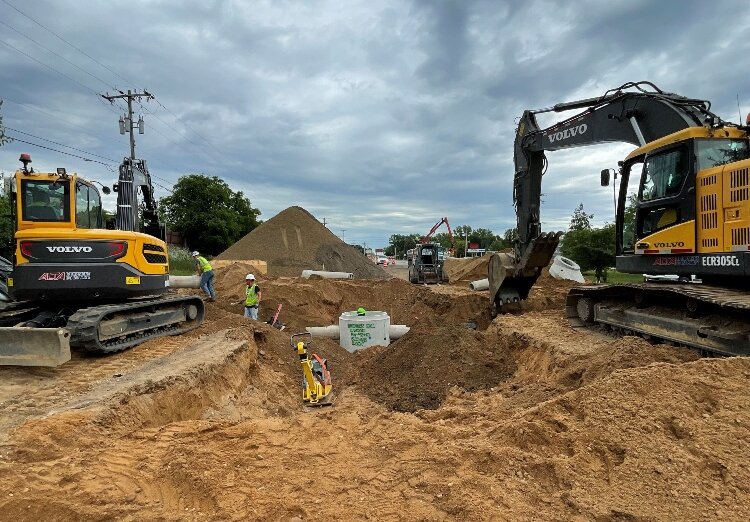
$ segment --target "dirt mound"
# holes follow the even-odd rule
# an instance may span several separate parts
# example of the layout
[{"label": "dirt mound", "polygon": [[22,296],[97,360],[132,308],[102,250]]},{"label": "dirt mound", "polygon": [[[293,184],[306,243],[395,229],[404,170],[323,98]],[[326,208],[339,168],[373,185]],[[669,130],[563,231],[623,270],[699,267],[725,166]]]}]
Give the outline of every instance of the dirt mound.
[{"label": "dirt mound", "polygon": [[488,345],[482,332],[470,331],[460,325],[427,329],[413,329],[406,335],[386,348],[381,347],[362,352],[358,366],[360,371],[355,378],[360,389],[374,401],[378,402],[395,411],[412,412],[421,409],[434,409],[440,406],[447,395],[450,388],[455,386],[467,391],[490,388],[504,381],[514,370],[514,364],[504,347]]},{"label": "dirt mound", "polygon": [[[279,319],[295,332],[302,331],[308,326],[325,326],[338,323],[338,319],[342,312],[354,310],[361,306],[368,310],[388,312],[392,324],[404,324],[411,327],[422,326],[434,326],[475,322],[480,329],[491,323],[485,294],[470,293],[448,296],[438,294],[423,286],[413,285],[404,280],[394,279],[373,281],[361,280],[334,280],[328,279],[312,280],[268,277],[260,275],[258,280],[263,292],[263,299],[259,313],[259,319],[268,320],[281,303],[282,309]],[[234,304],[244,299],[244,266],[240,264],[216,270],[216,284],[219,300],[212,305],[234,314],[242,313],[242,305]]]},{"label": "dirt mound", "polygon": [[370,261],[356,249],[344,243],[302,207],[294,206],[286,209],[262,224],[216,257],[222,260],[245,260],[254,259],[263,260],[268,263],[268,275],[296,277],[305,269],[350,272],[358,279],[384,279],[390,277],[382,269]]},{"label": "dirt mound", "polygon": [[445,259],[444,266],[444,270],[449,279],[449,283],[466,282],[470,282],[486,278],[488,277],[488,266],[490,255],[486,255],[481,257],[469,258],[454,258],[450,257]]}]

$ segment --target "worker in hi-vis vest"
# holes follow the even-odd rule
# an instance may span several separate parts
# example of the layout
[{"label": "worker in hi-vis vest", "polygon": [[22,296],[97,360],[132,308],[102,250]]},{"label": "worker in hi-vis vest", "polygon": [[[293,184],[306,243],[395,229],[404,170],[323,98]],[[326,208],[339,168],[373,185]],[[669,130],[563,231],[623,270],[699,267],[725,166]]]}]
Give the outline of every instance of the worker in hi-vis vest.
[{"label": "worker in hi-vis vest", "polygon": [[256,320],[258,319],[258,311],[261,298],[261,290],[255,281],[255,277],[252,273],[246,274],[246,295],[244,313],[244,317],[247,317]]},{"label": "worker in hi-vis vest", "polygon": [[208,296],[211,301],[215,301],[216,297],[216,294],[213,283],[214,277],[213,269],[211,265],[204,257],[200,255],[198,251],[193,251],[192,256],[196,259],[197,267],[197,272],[200,276],[200,287]]}]

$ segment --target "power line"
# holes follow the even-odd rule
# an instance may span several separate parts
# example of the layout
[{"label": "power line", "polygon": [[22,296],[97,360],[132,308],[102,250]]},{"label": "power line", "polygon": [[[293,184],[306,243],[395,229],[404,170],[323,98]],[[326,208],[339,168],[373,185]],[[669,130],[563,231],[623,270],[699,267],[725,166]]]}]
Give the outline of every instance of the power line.
[{"label": "power line", "polygon": [[[197,135],[204,140],[204,142],[213,148],[221,155],[224,154],[218,149],[206,138],[186,122],[182,123],[189,129]],[[165,106],[157,99],[155,99],[156,103],[166,110],[168,112],[174,116],[179,121],[179,117]]]},{"label": "power line", "polygon": [[85,89],[97,94],[94,90],[88,87],[77,80],[58,70],[53,67],[48,65],[41,61],[35,58],[23,51],[3,40],[0,40],[0,42],[41,65],[51,70],[75,83],[79,85]]},{"label": "power line", "polygon": [[22,11],[6,0],[1,1],[25,17],[49,32],[68,45],[93,61],[102,67],[106,69],[127,83],[133,85],[133,84],[116,72],[104,64],[100,62],[79,48],[72,44],[56,33],[27,14]]},{"label": "power line", "polygon": [[5,22],[0,19],[0,24],[4,25],[13,31],[54,55],[60,58],[69,64],[109,87],[113,87],[105,81],[74,63],[58,53],[50,49],[32,38],[11,26]]},{"label": "power line", "polygon": [[[100,62],[78,47],[74,45],[6,0],[2,0],[2,2],[47,31],[74,49],[128,83],[132,83],[104,64]],[[74,63],[63,56],[31,38],[4,22],[0,21],[1,24],[9,28],[44,49],[95,79],[119,92],[124,96],[123,92],[116,87],[90,72]],[[7,42],[0,39],[0,42],[37,63],[51,70],[91,92],[99,96],[97,92],[74,78],[49,65]],[[142,104],[139,99],[140,106],[147,112],[177,135],[199,149],[201,144],[195,142],[187,135],[180,132]],[[205,144],[212,148],[223,158],[222,153],[201,134],[185,122],[182,122],[184,126],[202,139]],[[184,145],[178,141],[170,138],[154,128],[155,132],[163,137],[171,144]],[[179,121],[179,117],[158,100],[156,100],[161,107],[172,115]],[[111,99],[111,103],[116,105],[122,111],[126,111],[117,100]],[[117,113],[113,106],[105,104],[108,109]]]},{"label": "power line", "polygon": [[98,157],[112,162],[117,163],[117,161],[110,158],[106,157],[81,149],[74,147],[38,136],[6,126],[5,129],[22,134],[51,143],[75,150],[89,155]]},{"label": "power line", "polygon": [[106,163],[63,151],[62,151],[42,145],[24,140],[14,136],[7,136],[17,141],[41,148],[55,152],[78,158],[88,162],[92,162],[100,164],[110,168],[114,167],[110,164]]},{"label": "power line", "polygon": [[[197,148],[195,149],[188,149],[192,152],[200,149],[200,144],[193,141],[188,136],[181,133],[171,125],[166,122],[145,106],[140,101],[139,104],[143,110],[152,116],[158,121],[170,129],[175,134],[184,139]],[[185,148],[185,144],[173,139],[171,143]],[[200,151],[212,162],[212,159],[205,150]],[[158,133],[170,141],[170,138],[154,129]]]},{"label": "power line", "polygon": [[[25,52],[21,50],[9,43],[3,40],[0,40],[0,44],[1,43],[25,56],[35,62],[53,71],[71,81],[79,85],[85,89],[89,91],[98,96],[97,92],[75,79],[66,74],[43,62],[37,59]],[[116,109],[110,108],[114,111]]]},{"label": "power line", "polygon": [[[1,0],[22,15],[49,32],[77,51],[111,72],[128,83],[132,83],[76,46],[72,44],[53,31],[30,16],[20,10],[6,0]],[[116,87],[67,59],[63,56],[24,34],[1,20],[0,23],[73,66],[100,82],[124,95],[124,93]],[[34,61],[54,71],[84,88],[98,95],[95,91],[66,74],[44,63],[5,41],[0,40],[1,42]],[[141,107],[173,132],[186,140],[196,147],[200,147],[200,145],[178,131],[172,126],[160,118],[146,107],[139,101]],[[221,152],[201,134],[185,122],[182,122],[184,126],[202,139],[208,146],[212,148],[221,156]],[[161,107],[172,115],[179,121],[179,117],[158,100],[155,100]],[[122,111],[127,111],[116,100],[110,100]],[[170,138],[155,130],[158,134],[162,135],[165,139],[170,140]],[[171,140],[171,144],[180,144],[175,140]]]},{"label": "power line", "polygon": [[[100,136],[91,133],[91,129],[67,120],[57,115],[34,106],[30,104],[18,102],[10,99],[3,95],[3,100],[38,112],[42,114],[59,120],[71,126],[82,130],[90,136],[100,138]],[[113,140],[112,143],[116,143]]]},{"label": "power line", "polygon": [[171,129],[175,133],[189,142],[196,147],[200,146],[200,145],[191,140],[188,136],[184,135],[178,131],[168,123],[163,120],[158,116],[146,107],[141,103],[140,104],[141,108],[163,124]]}]

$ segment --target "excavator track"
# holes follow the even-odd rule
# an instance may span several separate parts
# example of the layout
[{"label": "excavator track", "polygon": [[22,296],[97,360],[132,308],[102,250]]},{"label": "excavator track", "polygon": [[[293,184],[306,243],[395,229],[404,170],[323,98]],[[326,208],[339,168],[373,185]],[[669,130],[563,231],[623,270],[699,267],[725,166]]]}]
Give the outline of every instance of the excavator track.
[{"label": "excavator track", "polygon": [[644,338],[671,342],[695,348],[708,355],[749,356],[750,349],[750,293],[702,284],[627,283],[621,284],[575,287],[570,290],[566,299],[566,316],[572,327],[585,327],[597,324],[607,325],[618,331],[641,334]]},{"label": "excavator track", "polygon": [[150,339],[165,336],[178,335],[196,328],[202,323],[205,312],[202,300],[195,296],[173,296],[122,303],[102,305],[80,309],[70,316],[66,328],[70,334],[70,348],[92,354],[108,354],[118,352],[142,343]]}]

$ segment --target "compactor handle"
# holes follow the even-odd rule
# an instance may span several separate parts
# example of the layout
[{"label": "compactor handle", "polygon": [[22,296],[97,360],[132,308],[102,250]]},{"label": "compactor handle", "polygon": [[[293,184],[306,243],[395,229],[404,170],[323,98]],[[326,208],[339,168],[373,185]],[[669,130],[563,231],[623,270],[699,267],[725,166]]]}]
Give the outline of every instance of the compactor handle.
[{"label": "compactor handle", "polygon": [[296,344],[295,339],[298,338],[304,338],[306,339],[302,342],[312,341],[312,336],[313,335],[308,332],[303,332],[305,333],[300,333],[292,334],[290,340],[290,346],[295,349],[296,349]]}]

